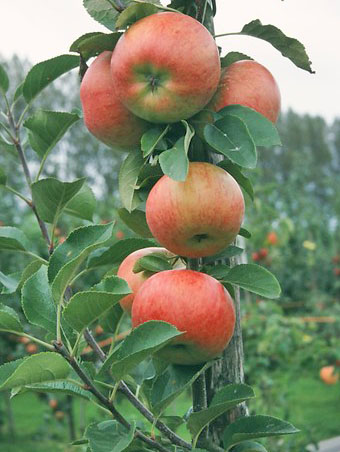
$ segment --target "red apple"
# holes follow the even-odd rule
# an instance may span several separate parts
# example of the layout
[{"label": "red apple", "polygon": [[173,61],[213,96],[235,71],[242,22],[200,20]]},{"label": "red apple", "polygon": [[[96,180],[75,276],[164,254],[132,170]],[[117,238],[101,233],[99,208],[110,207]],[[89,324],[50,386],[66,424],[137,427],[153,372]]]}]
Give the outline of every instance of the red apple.
[{"label": "red apple", "polygon": [[[123,309],[129,314],[131,314],[131,310],[134,298],[136,293],[144,282],[153,274],[152,272],[144,271],[139,272],[134,274],[133,270],[134,266],[137,260],[147,255],[154,253],[158,253],[166,257],[176,257],[174,255],[164,248],[154,247],[149,247],[147,248],[141,249],[133,252],[124,259],[120,265],[117,274],[117,276],[124,279],[128,284],[132,291],[132,293],[124,297],[120,300],[120,304]],[[180,261],[180,265],[183,266],[181,262]]]},{"label": "red apple", "polygon": [[260,259],[265,259],[268,255],[268,248],[261,248],[259,251],[259,255]]},{"label": "red apple", "polygon": [[206,274],[190,270],[171,270],[158,273],[150,277],[142,286],[136,294],[132,309],[132,325],[135,327],[149,320],[161,320],[172,324],[179,330],[185,333],[172,341],[158,353],[160,357],[171,363],[187,365],[199,364],[220,355],[229,342],[233,334],[235,322],[235,313],[232,299],[226,289],[217,280]]},{"label": "red apple", "polygon": [[222,250],[234,240],[239,231],[244,215],[244,200],[241,189],[233,177],[220,167],[205,162],[191,162],[189,166],[188,176],[184,182],[175,181],[166,175],[162,176],[149,193],[146,204],[146,219],[152,233],[159,243],[177,255],[195,258],[212,255]]},{"label": "red apple", "polygon": [[329,385],[332,385],[337,383],[339,378],[339,374],[337,373],[335,373],[335,367],[333,366],[325,366],[320,369],[320,377],[323,381],[325,383]]},{"label": "red apple", "polygon": [[218,111],[227,105],[238,104],[252,108],[266,117],[274,123],[277,121],[280,110],[281,102],[280,92],[277,84],[271,73],[263,66],[255,61],[249,60],[242,60],[234,63],[222,70],[221,79],[217,91],[209,105],[214,111]]},{"label": "red apple", "polygon": [[272,231],[268,233],[267,238],[267,242],[272,245],[276,245],[278,242],[278,238],[276,232]]},{"label": "red apple", "polygon": [[127,150],[135,148],[139,146],[141,137],[149,126],[146,122],[132,114],[121,102],[117,97],[113,88],[113,84],[110,69],[110,64],[112,52],[104,51],[97,57],[86,72],[81,84],[80,91],[80,96],[84,117],[85,124],[89,131],[98,139],[107,145],[117,150]]},{"label": "red apple", "polygon": [[259,252],[256,252],[252,253],[252,260],[255,261],[255,262],[260,260],[260,257]]},{"label": "red apple", "polygon": [[176,122],[191,117],[203,108],[211,99],[217,88],[220,77],[220,63],[218,49],[212,36],[204,26],[196,20],[187,15],[175,12],[161,12],[141,19],[130,26],[118,42],[113,52],[111,64],[112,76],[116,94],[123,104],[136,115],[151,122],[160,123]]}]

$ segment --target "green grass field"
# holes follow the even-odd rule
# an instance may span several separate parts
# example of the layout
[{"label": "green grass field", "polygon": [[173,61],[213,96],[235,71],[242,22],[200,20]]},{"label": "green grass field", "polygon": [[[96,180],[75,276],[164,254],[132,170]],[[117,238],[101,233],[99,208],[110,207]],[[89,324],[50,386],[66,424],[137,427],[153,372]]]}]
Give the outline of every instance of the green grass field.
[{"label": "green grass field", "polygon": [[[302,377],[298,380],[286,377],[280,377],[280,381],[277,381],[277,403],[273,404],[271,412],[262,414],[280,415],[291,422],[302,431],[302,435],[317,441],[338,435],[340,431],[339,415],[340,385],[328,386],[317,379],[309,377]],[[80,447],[70,446],[69,435],[66,418],[61,421],[57,421],[46,401],[40,399],[37,394],[26,393],[16,397],[11,401],[16,425],[16,440],[9,437],[6,419],[2,420],[2,427],[0,435],[0,450],[6,452],[78,452],[85,450]],[[74,409],[77,433],[77,438],[82,437],[84,426],[91,422],[99,421],[105,419],[105,413],[95,406],[77,399],[74,404]],[[185,396],[181,396],[170,408],[168,414],[184,415],[189,402]],[[126,400],[118,406],[121,412],[134,417],[137,421],[142,419],[141,415],[132,408]],[[0,410],[4,415],[4,400],[0,396]],[[188,438],[188,433],[182,429],[179,433]],[[284,403],[279,398],[279,394],[284,394]],[[259,391],[255,391],[260,397]]]}]

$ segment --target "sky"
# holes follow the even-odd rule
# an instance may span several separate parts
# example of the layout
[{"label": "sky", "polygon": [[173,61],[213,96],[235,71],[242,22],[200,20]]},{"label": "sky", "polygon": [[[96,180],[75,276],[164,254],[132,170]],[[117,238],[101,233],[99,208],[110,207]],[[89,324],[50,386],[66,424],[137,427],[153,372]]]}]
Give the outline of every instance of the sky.
[{"label": "sky", "polygon": [[[277,80],[281,93],[283,110],[290,108],[301,114],[322,115],[329,123],[336,117],[340,117],[340,65],[339,50],[340,38],[340,0],[217,0],[217,15],[215,19],[216,34],[228,33],[240,31],[245,24],[255,19],[260,19],[263,24],[273,24],[282,30],[287,36],[295,38],[304,44],[312,64],[313,69],[316,73],[312,75],[298,68],[269,44],[259,39],[243,36],[230,36],[217,39],[218,44],[223,48],[222,56],[231,51],[237,51],[247,54],[268,68]],[[68,52],[70,44],[78,37],[85,33],[93,31],[110,32],[89,16],[82,4],[82,0],[0,0],[0,58],[10,58],[14,53],[35,63]]]}]

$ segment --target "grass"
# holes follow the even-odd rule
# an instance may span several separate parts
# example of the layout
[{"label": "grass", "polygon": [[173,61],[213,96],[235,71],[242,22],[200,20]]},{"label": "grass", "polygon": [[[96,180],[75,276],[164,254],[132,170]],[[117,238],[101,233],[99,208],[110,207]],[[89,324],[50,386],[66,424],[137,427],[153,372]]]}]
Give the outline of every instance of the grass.
[{"label": "grass", "polygon": [[[263,413],[282,417],[289,421],[302,430],[302,435],[310,441],[312,439],[317,441],[339,435],[339,385],[328,386],[312,376],[302,376],[298,379],[294,376],[284,376],[280,375],[275,382],[277,389],[274,399],[270,401],[271,406],[267,413]],[[70,446],[67,420],[57,421],[46,401],[39,398],[37,394],[31,393],[26,393],[15,397],[12,401],[12,406],[15,418],[17,433],[17,437],[15,441],[8,436],[6,421],[0,434],[0,450],[6,452],[79,452],[86,449]],[[105,414],[92,404],[76,399],[74,406],[77,434],[77,438],[82,437],[85,426],[92,422],[96,422],[105,419]],[[183,416],[189,405],[188,397],[185,393],[173,403],[167,414]],[[125,399],[119,406],[119,410],[137,421],[143,421],[142,417]],[[184,426],[178,432],[188,440],[189,436]],[[0,413],[4,413],[4,405],[3,400],[0,396]],[[289,450],[299,452],[303,449],[289,448]],[[258,399],[262,394],[256,390]],[[61,408],[64,398],[60,398]]]}]

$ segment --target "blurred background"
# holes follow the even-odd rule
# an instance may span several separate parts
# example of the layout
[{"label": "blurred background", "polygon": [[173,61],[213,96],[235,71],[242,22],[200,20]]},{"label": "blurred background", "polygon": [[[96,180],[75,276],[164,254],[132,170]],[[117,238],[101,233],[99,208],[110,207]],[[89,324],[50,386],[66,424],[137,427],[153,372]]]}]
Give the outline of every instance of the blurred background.
[{"label": "blurred background", "polygon": [[[340,19],[340,6],[331,0],[312,5],[306,0],[281,2],[245,0],[229,5],[221,0],[217,2],[216,33],[239,31],[245,23],[257,18],[280,27],[287,35],[300,39],[305,44],[317,74],[311,75],[299,70],[266,43],[246,37],[220,38],[224,54],[231,50],[244,52],[266,66],[273,73],[281,89],[284,108],[277,124],[284,146],[259,150],[258,168],[248,174],[255,187],[255,201],[247,200],[247,215],[244,225],[252,234],[252,239],[247,243],[243,259],[265,266],[276,275],[282,285],[282,297],[274,302],[242,292],[242,317],[244,338],[246,382],[255,387],[257,398],[249,404],[251,412],[269,414],[289,420],[303,432],[299,435],[283,440],[267,441],[269,451],[300,452],[306,450],[306,446],[340,434],[340,383],[325,371],[320,379],[320,369],[333,365],[335,374],[340,371],[340,223],[340,162],[339,63],[331,55],[335,21]],[[1,0],[0,61],[10,76],[12,94],[31,66],[39,61],[67,52],[70,44],[80,35],[90,31],[106,31],[88,16],[80,1],[21,0]],[[67,397],[26,393],[9,401],[9,394],[0,393],[0,449],[9,452],[77,451],[81,449],[70,446],[70,438],[81,438],[85,424],[105,417],[98,409],[83,401],[72,401]],[[117,174],[124,155],[114,153],[89,135],[82,123],[78,122],[70,129],[49,158],[44,175],[69,180],[85,176],[97,199],[94,222],[106,222],[116,218],[115,241],[132,235],[118,219]],[[22,228],[39,252],[45,248],[36,221],[24,203],[3,190],[0,194],[0,226],[13,225]],[[47,88],[33,106],[59,111],[69,111],[80,107],[78,77],[75,70]],[[0,167],[6,168],[12,186],[25,193],[25,181],[17,159],[10,147],[0,141]],[[0,334],[0,364],[38,350],[35,345],[19,341],[16,337]],[[0,255],[0,288],[4,277],[24,268],[29,261],[9,253]],[[61,243],[71,230],[84,222],[64,216],[58,227],[58,239]],[[185,393],[171,408],[171,414],[184,414],[188,401]],[[37,159],[27,148],[27,156],[33,172],[37,167]],[[107,339],[99,327],[95,332],[99,341]]]}]

